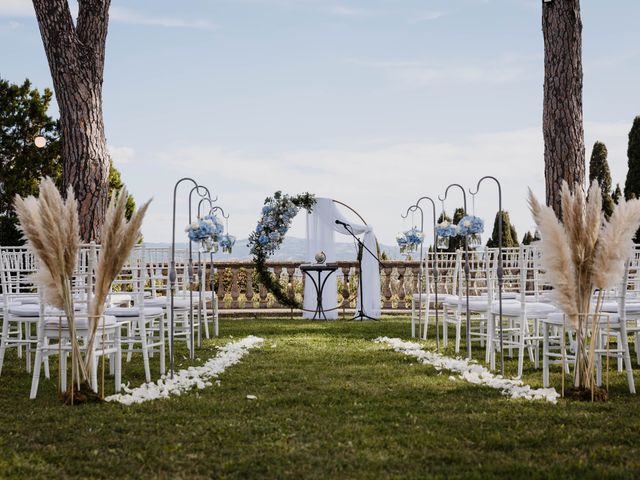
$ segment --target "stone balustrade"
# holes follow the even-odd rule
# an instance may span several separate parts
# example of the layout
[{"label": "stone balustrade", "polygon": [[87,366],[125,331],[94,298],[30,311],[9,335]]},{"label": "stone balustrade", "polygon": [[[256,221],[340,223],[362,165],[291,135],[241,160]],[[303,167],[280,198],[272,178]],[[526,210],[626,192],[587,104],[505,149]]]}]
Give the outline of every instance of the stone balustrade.
[{"label": "stone balustrade", "polygon": [[[216,293],[221,311],[227,310],[272,309],[282,308],[273,297],[255,278],[255,265],[249,261],[216,261],[214,283]],[[402,311],[411,308],[411,295],[418,291],[420,268],[419,261],[383,261],[380,268],[381,280],[381,306],[386,311]],[[355,308],[358,278],[356,261],[339,261],[338,264],[336,293],[339,307],[346,310]],[[301,301],[305,278],[299,268],[301,261],[271,261],[267,263],[271,272],[279,278],[282,286],[290,293],[295,290],[296,297]],[[211,285],[211,268],[209,263],[206,267],[206,285]],[[200,265],[195,265],[197,270]]]}]

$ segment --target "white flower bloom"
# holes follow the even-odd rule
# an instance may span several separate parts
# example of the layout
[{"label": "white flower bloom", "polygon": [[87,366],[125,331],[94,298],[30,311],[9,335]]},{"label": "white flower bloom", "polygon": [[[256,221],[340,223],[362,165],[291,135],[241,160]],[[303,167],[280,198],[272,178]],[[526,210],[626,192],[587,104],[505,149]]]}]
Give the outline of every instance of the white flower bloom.
[{"label": "white flower bloom", "polygon": [[471,227],[471,222],[469,220],[465,220],[464,222],[464,226],[467,228]]},{"label": "white flower bloom", "polygon": [[[473,384],[484,385],[501,391],[503,395],[511,397],[512,399],[521,398],[529,400],[544,400],[555,404],[560,396],[554,388],[544,388],[534,389],[528,385],[524,385],[520,379],[507,379],[499,375],[495,375],[481,365],[459,358],[454,359],[432,352],[424,351],[419,343],[406,342],[398,338],[378,337],[375,342],[388,344],[397,352],[417,358],[419,362],[441,368],[460,373],[459,378]],[[455,380],[452,376],[448,380]]]},{"label": "white flower bloom", "polygon": [[193,229],[198,229],[199,225],[200,224],[196,221],[193,221],[190,226],[192,230]]},{"label": "white flower bloom", "polygon": [[[129,405],[162,398],[167,398],[172,395],[179,396],[194,388],[201,389],[212,385],[211,379],[215,378],[229,367],[236,364],[253,348],[260,347],[264,339],[253,336],[248,336],[241,340],[227,344],[219,349],[219,353],[214,357],[208,360],[204,365],[181,370],[174,373],[174,377],[163,376],[155,383],[150,382],[133,389],[123,386],[124,393],[112,395],[106,398],[107,401],[116,402]],[[215,381],[218,386],[219,381]]]}]

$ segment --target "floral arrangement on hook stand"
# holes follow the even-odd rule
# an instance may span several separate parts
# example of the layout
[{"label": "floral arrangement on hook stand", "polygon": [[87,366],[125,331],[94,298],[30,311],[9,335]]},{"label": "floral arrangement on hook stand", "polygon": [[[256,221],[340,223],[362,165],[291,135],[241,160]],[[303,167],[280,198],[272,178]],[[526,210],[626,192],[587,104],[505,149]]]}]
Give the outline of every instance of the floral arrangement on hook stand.
[{"label": "floral arrangement on hook stand", "polygon": [[193,222],[184,229],[188,236],[189,239],[194,242],[200,242],[202,250],[208,252],[212,250],[217,251],[218,242],[221,234],[224,232],[224,226],[214,214],[210,214]]},{"label": "floral arrangement on hook stand", "polygon": [[436,233],[438,237],[454,237],[459,235],[460,233],[458,225],[452,223],[446,220],[443,221],[436,226]]},{"label": "floral arrangement on hook stand", "polygon": [[475,235],[480,234],[484,232],[484,222],[481,218],[471,215],[466,215],[459,221],[458,226],[459,235],[464,236]]},{"label": "floral arrangement on hook stand", "polygon": [[412,227],[412,228],[401,233],[396,236],[397,243],[400,248],[400,253],[407,253],[415,251],[419,245],[421,245],[424,239],[424,234],[416,227]]},{"label": "floral arrangement on hook stand", "polygon": [[220,238],[219,244],[224,254],[225,253],[232,253],[233,247],[234,246],[236,241],[236,237],[227,233],[223,234]]}]

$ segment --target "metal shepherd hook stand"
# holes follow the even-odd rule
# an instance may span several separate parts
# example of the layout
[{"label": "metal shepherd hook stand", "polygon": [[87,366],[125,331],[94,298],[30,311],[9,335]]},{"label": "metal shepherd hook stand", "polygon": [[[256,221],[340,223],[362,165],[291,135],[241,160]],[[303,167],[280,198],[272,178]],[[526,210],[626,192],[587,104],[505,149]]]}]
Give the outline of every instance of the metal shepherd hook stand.
[{"label": "metal shepherd hook stand", "polygon": [[[210,252],[211,276],[212,307],[215,301],[216,294],[215,287],[215,279],[214,252]],[[219,334],[218,317],[214,308],[213,315],[213,334],[216,338]],[[222,216],[227,221],[230,215],[226,214],[222,207],[218,206],[214,206],[210,211],[210,215],[220,210]],[[228,222],[226,226],[227,234],[228,232]],[[222,281],[220,278],[220,282]]]},{"label": "metal shepherd hook stand", "polygon": [[[192,288],[193,280],[193,258],[192,243],[194,242],[189,241],[188,280],[189,286],[190,308],[190,317],[189,321],[190,329],[190,360],[195,360],[195,340],[193,314],[193,292]],[[195,191],[201,199],[205,198],[213,202],[211,199],[211,195],[207,187],[200,185],[196,185],[190,190],[189,197],[189,224],[192,220],[192,196]],[[198,334],[200,338],[200,318],[198,319]],[[203,194],[200,192],[201,188],[205,193]],[[201,346],[200,341],[198,346]]]},{"label": "metal shepherd hook stand", "polygon": [[[470,291],[469,280],[470,273],[468,249],[468,238],[465,234],[464,239],[464,248],[465,264],[464,269],[465,273],[466,293],[466,332],[467,354],[468,359],[472,359],[471,346],[471,339],[470,328],[471,326],[469,304],[469,295]],[[463,204],[464,214],[467,214],[466,190],[460,184],[454,183],[449,185],[446,189],[443,197],[438,196],[439,200],[443,202],[447,199],[448,192],[451,187],[456,187],[461,190],[463,197]]]},{"label": "metal shepherd hook stand", "polygon": [[[178,187],[184,182],[191,182],[196,190],[199,185],[195,180],[189,177],[183,177],[174,184],[173,199],[172,224],[172,236],[171,257],[169,273],[170,291],[170,340],[169,344],[170,370],[171,378],[173,378],[174,370],[174,306],[175,286],[177,278],[177,275],[175,263],[175,238],[176,216],[176,204]],[[191,201],[189,207],[189,221],[191,221]]]},{"label": "metal shepherd hook stand", "polygon": [[[432,207],[433,231],[433,239],[434,261],[433,272],[434,278],[435,306],[435,324],[436,352],[439,352],[439,325],[438,302],[438,293],[439,275],[437,261],[437,236],[436,223],[437,225],[436,207],[435,202],[428,196],[423,196],[417,200],[416,205],[419,207],[421,201],[427,200],[431,203]],[[425,326],[424,339],[426,339],[426,328]],[[421,245],[421,256],[422,254],[422,243]],[[419,309],[419,314],[421,317],[421,312]],[[428,320],[424,319],[426,323]],[[422,218],[423,216],[422,212],[421,210]],[[419,308],[421,309],[421,303]]]},{"label": "metal shepherd hook stand", "polygon": [[499,314],[500,353],[501,369],[501,374],[504,375],[504,360],[503,337],[503,302],[502,298],[503,290],[503,256],[502,252],[503,246],[503,229],[502,198],[501,185],[497,178],[490,176],[484,176],[478,181],[475,193],[469,190],[471,195],[475,195],[478,193],[481,183],[487,179],[493,180],[496,184],[498,189],[498,201],[499,205],[498,218],[498,257],[497,268],[498,290]]},{"label": "metal shepherd hook stand", "polygon": [[[204,309],[203,294],[203,283],[200,279],[198,282],[198,292],[199,296],[198,307],[198,346],[202,347],[202,313]],[[217,201],[217,197],[213,200],[208,197],[202,197],[198,204],[198,218],[201,218],[202,209],[201,211],[203,202],[208,202],[210,208],[208,214],[210,215],[214,214],[218,210],[222,212],[222,216],[226,219],[230,217],[225,214],[223,209],[218,206],[214,206],[214,202]],[[213,256],[213,250],[210,254],[210,258],[212,281],[212,302],[214,301],[213,296],[215,292],[213,277],[214,273]],[[201,252],[198,249],[198,262],[199,268],[202,268]],[[214,318],[214,326],[215,336],[219,335],[217,325]],[[206,280],[206,265],[204,268],[205,273],[204,276],[200,274],[201,279]]]}]

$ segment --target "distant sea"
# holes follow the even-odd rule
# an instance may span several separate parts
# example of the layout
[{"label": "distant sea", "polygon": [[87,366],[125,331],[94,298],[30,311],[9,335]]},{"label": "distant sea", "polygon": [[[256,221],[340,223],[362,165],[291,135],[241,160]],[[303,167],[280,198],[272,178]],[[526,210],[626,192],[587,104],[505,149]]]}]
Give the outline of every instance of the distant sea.
[{"label": "distant sea", "polygon": [[[306,239],[293,237],[286,237],[280,249],[270,258],[273,260],[297,260],[301,261],[305,260],[306,248]],[[224,254],[220,252],[214,254],[214,259],[225,260],[250,260],[251,258],[247,245],[248,239],[238,239],[234,247],[232,254]],[[353,242],[349,243],[343,242],[336,242],[336,260],[355,260],[357,252],[356,246]],[[380,250],[386,252],[387,257],[391,260],[398,260],[403,259],[397,246],[392,246],[380,244]],[[146,244],[152,247],[165,247],[169,245],[168,243],[157,243],[147,242]],[[177,249],[183,249],[188,247],[188,243],[180,243],[175,245]]]}]

